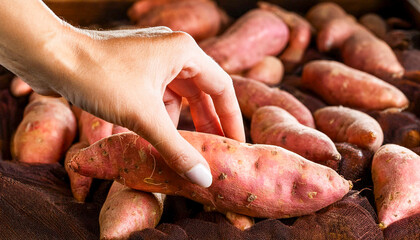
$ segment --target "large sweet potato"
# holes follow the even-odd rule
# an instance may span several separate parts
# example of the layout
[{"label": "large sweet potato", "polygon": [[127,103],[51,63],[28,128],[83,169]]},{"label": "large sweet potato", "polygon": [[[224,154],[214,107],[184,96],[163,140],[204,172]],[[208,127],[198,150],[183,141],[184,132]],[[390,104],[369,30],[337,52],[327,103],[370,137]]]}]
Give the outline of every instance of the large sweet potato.
[{"label": "large sweet potato", "polygon": [[339,106],[330,106],[318,110],[314,113],[314,117],[317,129],[323,132],[335,142],[346,142],[351,143],[363,148],[375,151],[382,145],[384,136],[381,128],[377,121],[365,113],[350,108]]},{"label": "large sweet potato", "polygon": [[60,161],[70,146],[74,139],[77,131],[76,119],[67,102],[62,98],[46,97],[34,93],[32,94],[30,103],[26,106],[23,119],[19,125],[14,136],[12,150],[14,158],[21,162],[34,163],[52,163]]},{"label": "large sweet potato", "polygon": [[258,108],[263,106],[272,105],[280,107],[287,111],[297,119],[302,124],[311,127],[315,126],[311,112],[298,100],[289,93],[276,88],[271,88],[260,82],[234,75],[232,77],[235,90],[241,110],[244,116],[251,120],[253,114]]},{"label": "large sweet potato", "polygon": [[349,191],[350,183],[330,168],[311,162],[292,152],[276,146],[264,145],[252,145],[215,135],[196,132],[190,132],[180,131],[180,134],[204,156],[210,165],[214,181],[210,188],[203,188],[184,179],[166,165],[161,157],[153,147],[137,135],[130,133],[117,134],[98,142],[82,151],[72,159],[71,166],[75,171],[81,174],[98,178],[115,179],[129,187],[140,190],[182,196],[212,207],[221,212],[230,211],[254,217],[275,218],[284,218],[308,214],[316,211],[340,199]]},{"label": "large sweet potato", "polygon": [[404,69],[401,65],[390,47],[383,41],[377,38],[371,33],[366,30],[360,30],[362,31],[357,31],[345,41],[341,49],[341,55],[345,64],[351,67],[367,72],[385,80],[390,80],[402,77],[404,73]]},{"label": "large sweet potato", "polygon": [[131,233],[142,230],[146,228],[154,228],[159,223],[163,210],[164,194],[147,193],[129,188],[120,183],[114,181],[108,193],[108,195],[101,209],[99,217],[100,233],[100,239],[125,239],[129,237]]},{"label": "large sweet potato", "polygon": [[311,39],[311,26],[308,21],[296,13],[287,11],[279,6],[265,2],[258,2],[258,6],[263,9],[271,11],[282,19],[287,25],[289,27],[290,33],[289,43],[287,47],[283,52],[280,57],[285,66],[287,72],[291,71],[300,63],[309,44]]},{"label": "large sweet potato", "polygon": [[361,109],[372,110],[391,108],[404,108],[408,106],[409,102],[407,98],[402,92],[392,85],[374,76],[349,67],[341,63],[335,61],[320,60],[313,61],[305,65],[302,75],[302,84],[318,94],[328,103],[332,105],[342,105]]},{"label": "large sweet potato", "polygon": [[[200,41],[210,37],[212,37],[219,33],[227,21],[227,17],[217,6],[213,1],[187,1],[171,1],[170,2],[152,7],[146,12],[142,12],[142,9],[135,5],[129,10],[129,16],[131,16],[131,20],[141,27],[165,26],[170,28],[175,31],[183,31],[189,33],[196,41]],[[136,13],[137,9],[141,11],[140,13]]]},{"label": "large sweet potato", "polygon": [[259,9],[255,9],[246,13],[240,18],[219,37],[212,38],[200,43],[201,48],[218,63],[223,69],[229,73],[238,73],[253,66],[262,60],[265,56],[270,55],[274,56],[278,54],[283,50],[287,43],[289,38],[289,31],[285,23],[274,14],[269,11]]},{"label": "large sweet potato", "polygon": [[87,177],[79,174],[70,169],[69,165],[70,161],[72,158],[79,150],[89,146],[90,145],[86,142],[78,142],[70,147],[70,148],[67,152],[64,163],[66,171],[67,171],[69,177],[71,190],[74,198],[79,202],[84,202],[86,197],[89,193],[92,182],[93,179],[91,177]]},{"label": "large sweet potato", "polygon": [[331,139],[323,133],[312,128],[303,125],[298,122],[296,118],[291,115],[286,111],[280,108],[273,106],[265,106],[260,108],[253,114],[251,124],[251,136],[254,143],[275,145],[282,147],[298,154],[309,160],[328,166],[334,169],[337,168],[340,155]]},{"label": "large sweet potato", "polygon": [[420,163],[420,157],[409,149],[393,144],[388,144],[383,146],[375,153],[372,164],[372,178],[374,185],[374,191],[376,207],[378,212],[378,216],[381,228],[385,228],[394,222],[407,217],[420,213],[420,175],[418,171],[418,167]]}]

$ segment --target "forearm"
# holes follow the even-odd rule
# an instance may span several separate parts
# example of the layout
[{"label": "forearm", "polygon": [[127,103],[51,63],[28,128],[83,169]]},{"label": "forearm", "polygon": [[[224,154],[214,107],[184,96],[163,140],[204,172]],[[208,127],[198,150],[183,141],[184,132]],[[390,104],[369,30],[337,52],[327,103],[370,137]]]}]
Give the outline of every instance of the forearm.
[{"label": "forearm", "polygon": [[44,78],[46,73],[58,75],[73,68],[76,62],[73,56],[74,48],[74,42],[67,38],[74,37],[71,33],[75,32],[72,27],[62,21],[49,10],[41,0],[0,0],[0,39],[0,64],[4,66],[16,74],[21,76],[26,80],[31,81],[31,78]]}]

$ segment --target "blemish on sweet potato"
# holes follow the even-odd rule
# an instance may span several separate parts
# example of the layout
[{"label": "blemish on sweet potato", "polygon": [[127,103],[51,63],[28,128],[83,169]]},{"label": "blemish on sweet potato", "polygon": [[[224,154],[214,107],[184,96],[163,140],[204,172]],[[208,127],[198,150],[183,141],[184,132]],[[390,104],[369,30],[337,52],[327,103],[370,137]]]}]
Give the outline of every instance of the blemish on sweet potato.
[{"label": "blemish on sweet potato", "polygon": [[219,180],[223,180],[227,178],[227,174],[225,173],[221,173],[218,178]]},{"label": "blemish on sweet potato", "polygon": [[251,203],[257,199],[257,196],[253,194],[249,193],[248,198],[247,196],[247,200],[250,204]]}]

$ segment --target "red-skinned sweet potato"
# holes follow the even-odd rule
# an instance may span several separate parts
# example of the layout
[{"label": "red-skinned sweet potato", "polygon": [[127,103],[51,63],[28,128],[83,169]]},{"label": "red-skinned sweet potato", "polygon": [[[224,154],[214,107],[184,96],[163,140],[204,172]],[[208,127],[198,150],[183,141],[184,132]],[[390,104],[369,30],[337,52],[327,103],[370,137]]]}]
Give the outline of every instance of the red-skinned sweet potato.
[{"label": "red-skinned sweet potato", "polygon": [[129,187],[140,190],[175,195],[180,195],[209,206],[213,206],[220,212],[230,211],[254,217],[275,218],[283,218],[308,214],[316,211],[340,199],[349,191],[350,183],[341,177],[332,169],[309,161],[298,155],[280,147],[267,145],[250,145],[220,136],[205,133],[180,131],[180,134],[204,156],[210,165],[214,181],[210,188],[203,188],[184,179],[168,167],[154,148],[137,135],[130,133],[117,134],[102,140],[85,149],[73,158],[70,164],[73,169],[81,174],[97,178],[115,179]]},{"label": "red-skinned sweet potato", "polygon": [[359,21],[361,25],[362,25],[367,29],[370,31],[380,39],[384,39],[386,35],[388,26],[386,22],[382,17],[377,14],[373,13],[369,13],[360,17]]},{"label": "red-skinned sweet potato", "polygon": [[287,72],[290,72],[300,63],[309,44],[311,39],[311,26],[309,22],[304,18],[294,12],[290,12],[276,5],[265,2],[258,2],[258,6],[263,9],[271,11],[282,19],[287,25],[289,27],[290,33],[289,43],[285,50],[281,54],[280,58],[284,64]]},{"label": "red-skinned sweet potato", "polygon": [[375,151],[382,145],[384,136],[381,128],[378,122],[367,114],[360,111],[345,107],[339,106],[330,106],[318,110],[314,113],[314,117],[317,129],[323,132],[335,142],[346,142],[354,144],[362,148]]},{"label": "red-skinned sweet potato", "polygon": [[10,90],[13,95],[17,97],[24,96],[29,94],[32,92],[32,88],[25,82],[19,77],[14,77],[10,85]]},{"label": "red-skinned sweet potato", "polygon": [[164,195],[160,194],[148,193],[131,189],[119,183],[114,181],[110,189],[107,197],[101,209],[99,217],[100,233],[100,239],[125,239],[129,237],[131,233],[142,230],[146,228],[154,228],[159,223],[163,210]]},{"label": "red-skinned sweet potato", "polygon": [[420,157],[409,149],[393,144],[387,144],[378,149],[373,158],[372,167],[372,177],[374,188],[375,201],[379,219],[380,227],[385,228],[394,222],[407,217],[420,213],[420,175],[418,172],[418,166],[420,162]]},{"label": "red-skinned sweet potato", "polygon": [[187,1],[171,1],[170,2],[152,7],[149,11],[142,13],[135,13],[139,7],[135,5],[129,11],[129,16],[131,16],[131,20],[141,27],[165,26],[170,28],[174,31],[183,31],[189,33],[197,42],[214,36],[218,34],[227,22],[227,15],[222,12],[213,1]]},{"label": "red-skinned sweet potato", "polygon": [[355,33],[354,32],[361,29],[361,26],[356,23],[354,18],[347,16],[345,17],[333,19],[329,21],[323,26],[318,33],[317,38],[317,47],[320,52],[328,52],[332,50],[339,49],[343,46],[344,42],[351,36]]},{"label": "red-skinned sweet potato", "polygon": [[232,212],[227,212],[225,216],[232,225],[241,230],[245,230],[251,227],[255,224],[255,219],[241,214],[239,214]]},{"label": "red-skinned sweet potato", "polygon": [[[154,8],[162,6],[166,4],[167,4],[175,2],[192,1],[192,0],[140,0],[136,2],[128,9],[127,14],[130,19],[137,19],[151,11]],[[193,0],[195,1],[209,1],[207,0]]]},{"label": "red-skinned sweet potato", "polygon": [[371,33],[366,30],[355,31],[355,33],[345,41],[341,49],[341,55],[343,60],[346,65],[374,75],[384,80],[390,80],[403,77],[404,69],[401,65],[390,47],[383,41],[377,38]]},{"label": "red-skinned sweet potato", "polygon": [[324,3],[320,3],[314,6],[307,12],[306,17],[311,24],[318,30],[319,30],[324,27],[325,24],[330,21],[334,19],[344,17],[347,15],[344,9],[339,6],[338,4],[330,2],[326,2]]},{"label": "red-skinned sweet potato", "polygon": [[93,179],[91,177],[87,177],[79,174],[70,169],[69,165],[70,161],[72,158],[79,150],[89,146],[90,145],[86,142],[78,142],[70,147],[70,148],[67,152],[64,163],[64,165],[69,177],[71,190],[74,198],[79,202],[84,202],[86,197],[89,193],[91,185]]},{"label": "red-skinned sweet potato", "polygon": [[240,18],[220,36],[212,38],[200,43],[201,48],[218,63],[223,69],[229,73],[239,73],[244,70],[248,69],[261,61],[264,57],[269,55],[274,56],[278,54],[283,50],[287,43],[289,38],[289,31],[285,23],[274,14],[268,11],[260,9],[253,9],[245,14]]},{"label": "red-skinned sweet potato", "polygon": [[30,103],[26,106],[23,119],[15,133],[13,140],[12,152],[15,159],[22,162],[33,163],[52,163],[60,161],[71,144],[75,137],[77,129],[76,121],[75,117],[68,104],[63,98],[45,97],[35,93],[32,94]]},{"label": "red-skinned sweet potato", "polygon": [[263,144],[267,144],[279,146],[296,153],[307,159],[324,165],[332,168],[337,169],[339,161],[341,157],[332,140],[323,133],[314,129],[301,124],[291,115],[287,111],[275,106],[265,106],[260,108],[253,114],[251,124],[251,136],[254,143]]},{"label": "red-skinned sweet potato", "polygon": [[332,105],[339,105],[368,110],[379,110],[389,108],[404,108],[408,107],[409,103],[408,99],[402,92],[392,85],[374,76],[350,67],[336,61],[318,60],[306,64],[303,70],[302,77],[302,81],[303,85],[320,95],[326,102]]},{"label": "red-skinned sweet potato", "polygon": [[289,93],[276,88],[271,88],[260,82],[234,75],[232,77],[235,90],[241,110],[244,116],[251,119],[254,112],[260,107],[270,105],[281,107],[295,117],[300,123],[309,127],[314,127],[315,125],[311,112],[298,100]]},{"label": "red-skinned sweet potato", "polygon": [[244,73],[244,77],[253,79],[264,83],[270,86],[278,85],[281,81],[283,77],[284,71],[284,67],[280,59],[273,56],[265,56],[263,60],[252,67]]}]

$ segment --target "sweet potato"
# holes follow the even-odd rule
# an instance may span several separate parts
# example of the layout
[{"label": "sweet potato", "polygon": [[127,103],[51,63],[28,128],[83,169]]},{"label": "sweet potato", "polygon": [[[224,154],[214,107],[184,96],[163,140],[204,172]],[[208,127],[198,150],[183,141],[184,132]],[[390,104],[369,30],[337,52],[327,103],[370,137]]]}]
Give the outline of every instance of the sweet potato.
[{"label": "sweet potato", "polygon": [[340,105],[369,110],[392,108],[404,108],[408,106],[409,102],[407,98],[400,90],[388,83],[371,75],[349,67],[341,63],[334,61],[319,60],[313,61],[305,65],[302,75],[302,83],[307,87],[318,94],[328,103],[332,105]]},{"label": "sweet potato", "polygon": [[241,17],[219,37],[212,38],[200,43],[201,48],[218,63],[223,69],[229,73],[238,73],[251,67],[258,63],[266,56],[270,55],[274,56],[278,54],[283,50],[287,43],[289,38],[289,31],[285,23],[274,14],[268,11],[260,9],[252,9]]},{"label": "sweet potato", "polygon": [[86,141],[90,144],[92,144],[101,139],[109,136],[112,135],[113,128],[113,124],[99,118],[85,111],[82,111],[80,115],[79,124],[80,138],[82,141]]},{"label": "sweet potato", "polygon": [[334,170],[309,161],[298,155],[280,147],[267,145],[250,145],[216,135],[197,132],[179,131],[181,135],[199,151],[206,159],[210,166],[214,180],[212,185],[208,188],[203,188],[184,179],[166,165],[161,157],[154,148],[138,136],[132,133],[117,134],[102,140],[83,150],[71,160],[71,168],[83,175],[99,178],[114,179],[132,188],[152,192],[158,192],[170,195],[180,195],[206,205],[213,206],[222,213],[230,211],[254,217],[273,218],[284,218],[308,214],[316,211],[340,199],[349,191],[350,183],[337,174]]},{"label": "sweet potato", "polygon": [[384,136],[381,128],[377,121],[365,113],[350,108],[339,106],[330,106],[318,110],[314,113],[314,117],[317,129],[323,132],[335,142],[346,142],[354,144],[362,148],[375,151],[382,145]]},{"label": "sweet potato", "polygon": [[[171,3],[176,2],[193,1],[191,0],[141,0],[137,1],[128,9],[127,14],[129,18],[133,20],[137,19],[151,11],[154,8],[162,6]],[[209,1],[207,0],[194,0],[197,1]]]},{"label": "sweet potato", "polygon": [[296,153],[307,159],[324,165],[332,168],[336,168],[341,157],[332,140],[323,133],[312,128],[303,125],[298,122],[296,118],[291,115],[286,111],[276,106],[265,106],[260,108],[253,114],[251,124],[251,136],[254,143],[263,144],[267,144],[279,146]]},{"label": "sweet potato", "polygon": [[401,146],[393,144],[387,144],[378,149],[373,158],[372,167],[372,177],[374,188],[375,201],[379,219],[380,227],[385,228],[394,222],[407,217],[420,213],[420,175],[418,172],[418,166],[420,162],[420,157],[410,150]]},{"label": "sweet potato", "polygon": [[383,41],[377,38],[372,34],[365,30],[362,31],[357,31],[345,41],[341,49],[341,55],[345,64],[349,66],[374,75],[384,80],[390,80],[403,77],[404,69],[398,61],[391,48]]},{"label": "sweet potato", "polygon": [[307,12],[306,17],[311,24],[319,31],[322,27],[323,28],[326,23],[334,19],[344,17],[347,15],[344,9],[339,6],[338,4],[330,2],[326,2],[324,3],[320,3],[314,6]]},{"label": "sweet potato", "polygon": [[314,127],[315,125],[311,112],[298,100],[290,94],[277,88],[271,88],[260,82],[234,75],[232,77],[235,90],[241,110],[244,116],[251,120],[253,114],[258,108],[263,106],[272,105],[280,107],[287,111],[297,119],[300,123],[309,127]]},{"label": "sweet potato", "polygon": [[23,119],[19,125],[13,139],[12,151],[14,158],[21,162],[34,163],[52,163],[60,161],[72,143],[77,131],[76,119],[67,102],[62,98],[45,97],[34,93],[31,96],[31,102],[26,106]]},{"label": "sweet potato", "polygon": [[70,148],[67,152],[64,163],[64,165],[69,177],[70,183],[71,188],[73,196],[78,202],[84,202],[86,197],[89,193],[91,185],[93,179],[91,177],[87,177],[79,174],[75,172],[71,169],[70,168],[68,164],[72,158],[79,150],[89,146],[90,145],[86,142],[78,142],[70,147]]},{"label": "sweet potato", "polygon": [[271,11],[283,20],[287,25],[289,27],[290,33],[289,43],[287,47],[283,52],[280,57],[285,66],[286,71],[290,72],[300,63],[309,44],[311,39],[311,26],[308,21],[296,13],[287,11],[279,6],[265,2],[258,2],[258,6],[263,9]]},{"label": "sweet potato", "polygon": [[369,13],[360,17],[359,20],[360,24],[362,25],[379,38],[384,39],[386,35],[387,31],[387,24],[385,20],[380,16],[377,14],[373,13]]},{"label": "sweet potato", "polygon": [[283,77],[284,72],[284,68],[283,64],[280,59],[273,56],[265,56],[263,60],[258,63],[245,72],[244,77],[253,79],[264,83],[270,86],[278,85],[281,81]]},{"label": "sweet potato", "polygon": [[243,215],[232,212],[227,212],[225,216],[232,225],[241,230],[245,230],[251,227],[255,224],[255,220],[253,218]]},{"label": "sweet potato", "polygon": [[165,26],[170,28],[175,31],[183,31],[189,33],[196,41],[200,41],[210,37],[212,37],[219,33],[223,26],[227,21],[227,16],[217,7],[216,3],[209,1],[187,1],[171,1],[167,3],[153,7],[148,11],[141,14],[135,12],[138,7],[134,6],[129,12],[129,16],[131,16],[131,20],[135,22],[137,26],[144,27]]},{"label": "sweet potato", "polygon": [[154,228],[159,223],[163,210],[164,195],[143,192],[134,190],[114,181],[110,189],[107,197],[101,209],[99,217],[100,233],[100,239],[125,239],[129,237],[131,233],[142,230],[146,228]]},{"label": "sweet potato", "polygon": [[339,49],[343,46],[344,42],[351,36],[355,33],[354,32],[361,29],[361,26],[356,23],[354,18],[346,16],[346,17],[339,18],[333,19],[324,24],[324,27],[319,30],[317,37],[317,47],[320,52],[328,52],[332,50]]},{"label": "sweet potato", "polygon": [[14,77],[12,81],[10,86],[10,90],[13,95],[17,97],[24,96],[29,94],[32,92],[32,88],[25,82],[19,77]]}]

